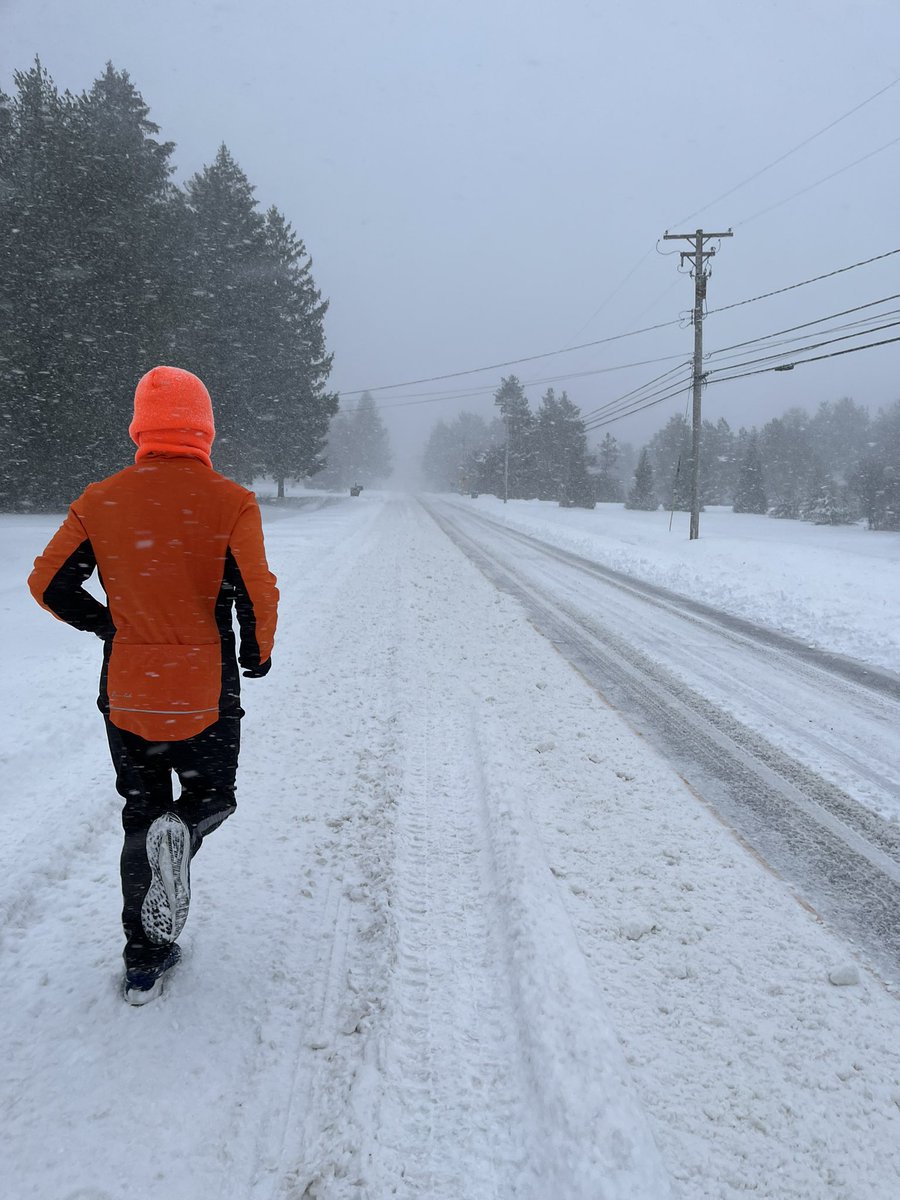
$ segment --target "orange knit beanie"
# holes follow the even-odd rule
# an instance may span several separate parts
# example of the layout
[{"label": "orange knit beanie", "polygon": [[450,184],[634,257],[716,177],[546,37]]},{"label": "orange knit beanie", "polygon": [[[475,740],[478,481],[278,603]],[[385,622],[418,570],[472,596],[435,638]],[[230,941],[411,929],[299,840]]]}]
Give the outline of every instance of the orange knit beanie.
[{"label": "orange knit beanie", "polygon": [[135,457],[136,463],[154,453],[195,457],[211,467],[210,451],[215,435],[215,428],[211,400],[205,385],[198,377],[183,369],[167,366],[157,366],[143,376],[137,386],[134,399],[134,416],[129,428],[129,434],[138,447]]}]

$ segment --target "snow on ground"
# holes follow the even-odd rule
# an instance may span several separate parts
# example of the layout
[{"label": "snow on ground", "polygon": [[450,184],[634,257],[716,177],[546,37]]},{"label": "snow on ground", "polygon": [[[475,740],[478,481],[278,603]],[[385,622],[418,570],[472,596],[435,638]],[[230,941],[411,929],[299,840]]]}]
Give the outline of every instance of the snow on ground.
[{"label": "snow on ground", "polygon": [[674,513],[670,530],[670,513],[629,511],[619,504],[598,504],[594,510],[562,509],[554,502],[512,501],[507,504],[489,495],[474,499],[456,497],[454,501],[597,562],[802,639],[813,645],[900,673],[900,533],[867,531],[862,525],[831,527],[713,508],[700,514],[700,539],[689,541],[689,513]]},{"label": "snow on ground", "polygon": [[[796,901],[528,624],[517,604],[491,587],[412,500],[366,494],[323,506],[266,508],[267,539],[284,598],[274,671],[247,684],[238,812],[198,856],[184,958],[161,1001],[131,1010],[119,999],[118,805],[94,700],[99,644],[52,621],[23,591],[29,563],[58,523],[42,516],[0,519],[4,660],[15,669],[1,702],[8,738],[0,762],[0,979],[2,1179],[14,1200],[103,1200],[158,1194],[173,1200],[380,1200],[388,1196],[440,1200],[605,1200],[694,1200],[891,1200],[900,1193],[900,1008],[876,979],[857,969],[848,947]],[[673,561],[636,527],[637,554],[672,585]],[[738,538],[724,536],[708,587],[724,589],[726,561],[739,561]],[[565,511],[585,554],[584,514]]]}]

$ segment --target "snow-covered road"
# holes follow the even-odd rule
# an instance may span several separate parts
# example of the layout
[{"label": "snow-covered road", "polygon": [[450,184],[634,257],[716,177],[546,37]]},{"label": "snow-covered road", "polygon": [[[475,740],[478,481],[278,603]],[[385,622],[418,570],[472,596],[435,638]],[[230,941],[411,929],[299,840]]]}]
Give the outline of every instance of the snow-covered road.
[{"label": "snow-covered road", "polygon": [[794,639],[622,575],[496,521],[464,502],[430,504],[442,526],[498,586],[521,600],[534,623],[583,674],[664,752],[683,777],[815,906],[860,943],[891,980],[900,983],[900,683],[899,677],[808,646]]},{"label": "snow-covered road", "polygon": [[415,500],[370,495],[320,506],[266,508],[267,541],[284,597],[275,668],[267,680],[247,682],[238,811],[197,858],[184,961],[159,1003],[134,1011],[119,999],[118,806],[93,697],[100,647],[41,614],[19,584],[56,522],[40,517],[4,518],[3,653],[17,677],[5,694],[0,859],[2,1063],[0,1177],[13,1200],[117,1200],[125,1194],[230,1200],[532,1200],[708,1200],[882,1200],[900,1193],[900,1008],[878,979],[757,860],[530,623],[519,601],[496,590]]}]

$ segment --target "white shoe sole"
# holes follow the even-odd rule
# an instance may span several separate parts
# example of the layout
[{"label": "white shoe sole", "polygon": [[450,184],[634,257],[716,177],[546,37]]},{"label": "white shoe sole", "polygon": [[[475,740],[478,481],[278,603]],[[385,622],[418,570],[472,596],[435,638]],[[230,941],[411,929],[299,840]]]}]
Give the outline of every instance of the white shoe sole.
[{"label": "white shoe sole", "polygon": [[161,995],[163,988],[163,976],[160,976],[149,989],[131,988],[126,985],[124,991],[124,997],[127,1003],[132,1006],[141,1006],[154,1000]]},{"label": "white shoe sole", "polygon": [[173,945],[157,973],[148,986],[140,986],[140,982],[145,984],[153,972],[136,969],[132,972],[126,971],[123,992],[125,1001],[131,1006],[141,1006],[158,998],[164,990],[164,981],[173,968],[181,961],[181,950],[177,945]]},{"label": "white shoe sole", "polygon": [[167,944],[175,941],[183,928],[188,915],[190,900],[189,868],[190,864],[190,836],[186,824],[174,813],[166,813],[151,824],[147,834],[146,847],[151,873],[151,882],[141,908],[142,926],[149,940],[156,944]]}]

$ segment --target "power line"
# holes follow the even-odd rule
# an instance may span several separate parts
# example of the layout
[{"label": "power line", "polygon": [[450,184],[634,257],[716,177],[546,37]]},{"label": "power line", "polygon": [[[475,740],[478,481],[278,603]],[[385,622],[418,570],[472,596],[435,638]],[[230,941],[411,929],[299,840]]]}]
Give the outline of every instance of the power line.
[{"label": "power line", "polygon": [[[764,362],[768,362],[778,359],[790,358],[792,354],[801,353],[809,350],[868,335],[877,332],[896,327],[900,325],[900,321],[893,321],[848,334],[799,347],[771,355],[767,355],[730,366],[720,368],[721,371],[734,370]],[[706,378],[710,381],[716,378],[716,371],[706,372]]]},{"label": "power line", "polygon": [[669,400],[685,394],[690,395],[692,389],[690,380],[656,395],[651,395],[641,400],[636,400],[625,408],[598,418],[584,427],[586,433],[592,432],[605,427]]},{"label": "power line", "polygon": [[621,290],[637,272],[647,258],[652,254],[655,247],[651,247],[642,255],[628,272],[607,296],[573,336],[573,338],[580,336],[591,324],[603,309]]},{"label": "power line", "polygon": [[[649,365],[684,357],[681,355],[672,354],[650,359],[582,371],[520,381],[523,386],[540,386],[544,384],[551,384],[629,369],[638,366]],[[491,395],[497,390],[495,384],[484,388],[470,389],[457,393],[440,393],[431,397],[406,399],[386,402],[379,405],[379,411],[391,408],[413,406],[447,400],[471,398],[481,395]]]},{"label": "power line", "polygon": [[[762,374],[795,369],[794,367],[863,351],[900,342],[900,335],[859,346],[813,356],[783,365],[773,365],[731,375],[709,378],[708,383],[714,384],[743,379]],[[585,424],[585,431],[593,431],[649,408],[692,390],[692,385],[687,383],[678,388],[664,393],[656,398],[652,398],[620,412],[613,413],[597,421]]]},{"label": "power line", "polygon": [[[543,353],[486,365],[474,368],[375,387],[344,390],[338,393],[341,397],[357,396],[365,392],[380,392],[467,376],[558,356],[614,342],[645,333],[682,324],[682,319],[678,318],[584,343]],[[900,247],[814,277],[765,293],[707,311],[706,316],[717,314],[782,294],[900,254]],[[457,398],[448,394],[447,399]]]},{"label": "power line", "polygon": [[791,370],[796,366],[849,354],[893,343],[900,342],[900,336],[892,338],[885,339],[857,347],[847,348],[837,351],[800,360],[784,366],[773,366],[762,368],[737,375],[718,377],[710,380],[710,383],[720,383],[735,379],[740,379],[764,373],[769,373],[775,371]]},{"label": "power line", "polygon": [[[663,382],[664,376],[660,376],[644,385],[620,396],[589,413],[584,418],[588,429],[595,423],[605,423],[609,418],[627,414],[632,407],[657,398],[665,399],[669,394],[677,394],[688,380],[683,374],[681,378],[670,378]],[[677,371],[689,371],[692,363],[688,360],[665,374],[670,376]]]},{"label": "power line", "polygon": [[804,286],[833,277],[858,268],[887,258],[900,253],[900,247],[891,251],[868,258],[838,269],[762,294],[708,311],[707,316],[717,314],[791,291]]},{"label": "power line", "polygon": [[653,407],[668,400],[684,394],[690,395],[692,391],[692,382],[689,381],[678,388],[668,392],[656,398],[652,398],[636,405],[620,413],[614,414],[585,427],[587,432],[591,432],[649,408]]},{"label": "power line", "polygon": [[[650,381],[582,416],[585,432],[592,432],[692,391],[692,380],[671,380],[654,391],[648,389],[668,376],[690,367],[691,363],[686,361]],[[789,358],[791,351],[724,368],[738,373],[727,375],[708,375],[705,382],[718,383],[741,379],[761,374],[790,369],[796,366],[899,342],[899,336],[800,360],[785,366],[772,365],[749,371],[741,370],[745,366],[777,358]],[[794,350],[793,354],[822,345],[832,345],[847,338],[841,337]],[[866,328],[848,337],[864,336],[877,330]],[[881,328],[895,328],[900,322],[891,322]]]},{"label": "power line", "polygon": [[[655,391],[649,390],[669,376],[686,369],[691,363],[683,360],[674,367],[618,397],[582,414],[586,432],[610,423],[682,393],[683,381],[669,382]],[[850,334],[721,367],[721,371],[735,371],[759,363],[788,358],[792,355],[897,326],[900,322],[871,325],[870,321],[897,314],[900,310],[892,310],[878,317],[824,331],[830,333],[858,324],[867,326]],[[522,381],[524,387],[563,382],[569,379],[614,372],[681,356],[670,355],[657,359],[645,360],[586,371]],[[410,406],[493,394],[495,387],[468,389],[460,393],[442,392],[419,399],[410,399],[382,404],[379,409]],[[845,315],[898,297],[889,297],[809,322],[712,352],[708,357],[751,345],[765,342],[784,333],[805,328],[840,315]],[[720,377],[713,372],[706,372],[704,381],[721,382]],[[759,372],[746,372],[729,378],[742,378]]]},{"label": "power line", "polygon": [[743,226],[760,217],[767,214],[814,189],[888,149],[900,142],[900,135],[887,143],[873,150],[809,185],[743,219],[734,224],[739,227]]},{"label": "power line", "polygon": [[590,420],[605,412],[614,406],[633,398],[658,384],[662,380],[673,374],[690,366],[689,360],[683,360],[681,363],[644,384],[610,401],[606,402],[587,412],[582,414],[582,419],[586,421]]},{"label": "power line", "polygon": [[900,298],[900,292],[883,298],[852,307],[846,310],[842,310],[804,323],[776,331],[771,334],[727,346],[710,352],[709,357],[746,346],[785,334],[794,332],[822,322],[844,316]]},{"label": "power line", "polygon": [[338,394],[342,396],[355,395],[365,392],[378,392],[471,375],[548,358],[613,342],[637,335],[680,324],[680,318],[576,345],[551,351],[464,370],[374,387],[344,390]]},{"label": "power line", "polygon": [[[856,331],[848,337],[864,336],[886,326],[880,323],[888,318],[900,315],[900,309],[890,309],[876,315],[872,315],[860,320],[825,327],[817,332],[817,336],[837,334],[849,329]],[[724,361],[744,357],[747,351],[747,346],[753,345],[760,350],[773,350],[781,346],[791,346],[809,336],[808,330],[790,337],[778,340],[774,338],[756,340],[746,344],[744,349],[739,351],[731,351],[724,355]],[[780,353],[787,356],[798,351],[794,348],[780,351]],[[716,363],[711,370],[727,369]],[[706,359],[713,358],[710,354]],[[836,338],[829,340],[841,340]]]},{"label": "power line", "polygon": [[[685,363],[655,378],[638,388],[612,400],[583,416],[586,431],[591,431],[682,394],[686,385],[684,381],[670,381],[654,391],[650,390],[658,382],[691,364]],[[766,362],[789,358],[795,354],[855,337],[861,337],[882,329],[896,327],[900,322],[891,322],[880,326],[860,329],[854,333],[757,359],[721,367],[722,371],[741,372],[724,376],[708,373],[705,380],[709,382],[722,382],[728,379],[736,379],[785,368],[774,365],[752,371],[743,371],[744,367]],[[839,316],[869,306],[864,305],[835,315]],[[802,361],[816,361],[821,358],[833,355],[811,357]],[[868,345],[881,345],[887,342],[876,342]],[[850,351],[844,350],[833,354],[843,354]],[[825,316],[818,321],[830,319]]]},{"label": "power line", "polygon": [[[730,196],[772,169],[880,97],[900,82],[900,75],[889,83],[849,109],[821,128],[770,162],[742,180],[700,208],[672,223],[676,225],[682,225]],[[574,335],[578,336],[588,327],[604,308],[636,273],[652,252],[652,247],[637,260],[633,266]],[[746,219],[742,224],[756,218],[752,217]],[[797,192],[791,199],[803,193]],[[841,170],[850,169],[849,165]]]},{"label": "power line", "polygon": [[681,218],[673,224],[681,225],[732,195],[741,188],[752,182],[851,116],[900,83],[900,75],[889,83],[832,121],[821,129],[806,138],[774,160],[741,181],[703,207]]},{"label": "power line", "polygon": [[[637,387],[581,415],[587,431],[592,431],[681,394],[684,389],[684,380],[669,381],[652,391],[655,385],[690,366],[690,362],[684,361]],[[866,325],[853,333],[721,367],[720,371],[742,371],[725,378],[744,378],[760,371],[743,371],[744,367],[788,358],[792,355],[897,326],[900,322],[890,322],[872,326],[871,320],[881,321],[883,317],[896,315],[900,310],[892,310],[877,317],[823,331],[829,333],[859,325]],[[710,356],[768,341],[775,337],[898,298],[898,294],[819,318],[809,322],[712,352]],[[664,360],[664,358],[569,374],[522,381],[525,386],[557,383],[569,379],[605,373]],[[438,402],[442,400],[463,399],[472,395],[490,395],[496,389],[472,389],[459,393],[440,393],[419,403]],[[399,407],[417,403],[411,400],[384,404],[382,408]],[[706,372],[705,382],[722,382],[722,378],[713,372]],[[773,366],[764,370],[781,369]]]}]

